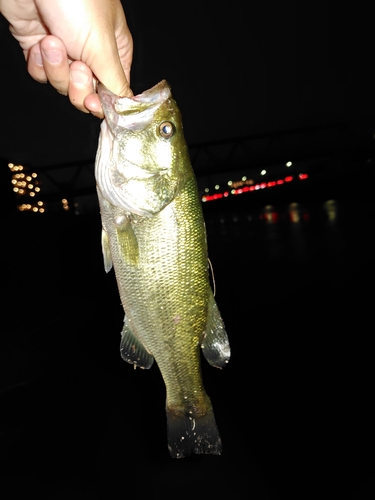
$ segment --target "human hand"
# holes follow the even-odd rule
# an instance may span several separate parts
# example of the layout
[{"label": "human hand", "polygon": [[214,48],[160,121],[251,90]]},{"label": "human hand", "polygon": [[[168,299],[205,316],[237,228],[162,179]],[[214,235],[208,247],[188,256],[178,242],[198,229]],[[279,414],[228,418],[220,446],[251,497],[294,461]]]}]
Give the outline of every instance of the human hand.
[{"label": "human hand", "polygon": [[90,112],[101,118],[104,116],[96,90],[96,82],[100,81],[110,90],[119,96],[131,96],[130,77],[133,49],[133,41],[120,0],[0,0],[0,11],[9,22],[12,35],[19,41],[24,53],[29,74],[36,80],[42,82],[48,82],[62,94],[67,95],[74,106],[85,112]]}]

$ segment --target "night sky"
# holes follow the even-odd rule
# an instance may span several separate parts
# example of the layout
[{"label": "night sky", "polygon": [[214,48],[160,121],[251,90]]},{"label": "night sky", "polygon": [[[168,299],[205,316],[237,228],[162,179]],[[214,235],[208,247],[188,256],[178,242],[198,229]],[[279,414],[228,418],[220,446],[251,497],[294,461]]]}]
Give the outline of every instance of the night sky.
[{"label": "night sky", "polygon": [[[229,2],[189,1],[178,11],[168,3],[124,1],[128,21],[134,38],[134,60],[132,74],[132,88],[135,94],[146,90],[164,78],[168,80],[183,114],[185,133],[189,145],[211,141],[337,123],[349,123],[354,127],[371,122],[375,112],[374,41],[370,8],[323,2],[280,2],[273,0],[249,4],[236,0]],[[23,162],[33,166],[67,163],[95,158],[99,121],[76,110],[51,87],[34,82],[28,75],[21,50],[8,32],[7,24],[2,17],[0,27],[0,62],[3,72],[1,83],[4,128],[1,136],[0,157],[16,162]]]}]

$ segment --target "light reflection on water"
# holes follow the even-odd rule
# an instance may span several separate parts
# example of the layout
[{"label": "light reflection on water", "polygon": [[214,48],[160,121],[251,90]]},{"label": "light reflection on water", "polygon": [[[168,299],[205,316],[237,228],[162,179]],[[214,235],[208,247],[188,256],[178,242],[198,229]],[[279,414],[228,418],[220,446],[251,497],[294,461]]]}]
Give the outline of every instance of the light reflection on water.
[{"label": "light reflection on water", "polygon": [[328,200],[323,203],[311,203],[307,204],[295,203],[278,206],[268,205],[259,209],[210,213],[205,217],[209,241],[209,245],[219,241],[236,244],[241,243],[245,245],[249,243],[254,252],[260,250],[260,255],[267,256],[271,259],[285,258],[289,260],[292,257],[302,261],[307,258],[311,252],[311,245],[316,247],[320,239],[319,247],[326,245],[326,252],[335,254],[335,258],[343,249],[342,240],[346,221],[340,218],[340,202],[333,200]]},{"label": "light reflection on water", "polygon": [[332,285],[337,286],[346,279],[358,272],[358,268],[367,262],[371,262],[373,249],[372,236],[375,204],[370,200],[356,201],[330,199],[323,202],[290,203],[276,206],[268,205],[261,208],[244,209],[205,214],[207,230],[209,255],[214,267],[220,292],[220,283],[225,283],[229,286],[236,286],[233,275],[244,277],[252,281],[260,292],[282,287],[285,291],[294,293],[297,286],[308,286],[313,283],[326,288]]}]

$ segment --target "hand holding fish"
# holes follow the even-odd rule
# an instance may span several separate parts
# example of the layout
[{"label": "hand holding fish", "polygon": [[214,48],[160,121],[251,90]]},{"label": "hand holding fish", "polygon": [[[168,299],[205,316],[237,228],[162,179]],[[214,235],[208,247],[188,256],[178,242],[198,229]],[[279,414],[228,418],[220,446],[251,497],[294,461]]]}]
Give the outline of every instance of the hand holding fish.
[{"label": "hand holding fish", "polygon": [[74,106],[85,112],[91,112],[100,118],[104,116],[96,90],[96,80],[100,81],[115,94],[123,96],[131,96],[130,81],[130,72],[133,50],[133,41],[120,0],[0,0],[0,11],[9,22],[12,35],[18,40],[23,50],[29,73],[36,81],[48,82],[62,94],[67,95]]}]

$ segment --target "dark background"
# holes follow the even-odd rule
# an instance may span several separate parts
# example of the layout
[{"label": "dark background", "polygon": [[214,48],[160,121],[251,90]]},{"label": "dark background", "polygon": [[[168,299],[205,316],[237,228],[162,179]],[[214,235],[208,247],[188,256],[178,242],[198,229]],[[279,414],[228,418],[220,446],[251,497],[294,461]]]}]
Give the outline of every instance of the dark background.
[{"label": "dark background", "polygon": [[[145,497],[287,499],[334,498],[359,500],[373,498],[373,331],[373,228],[375,211],[373,200],[374,77],[373,64],[373,19],[369,1],[346,6],[337,2],[190,2],[182,4],[124,1],[135,44],[132,87],[137,94],[166,77],[182,111],[188,144],[305,130],[339,123],[345,127],[345,179],[306,191],[291,190],[277,200],[271,193],[204,206],[210,255],[214,268],[218,301],[230,338],[233,358],[223,372],[203,364],[203,379],[212,401],[223,442],[223,456],[198,456],[172,461],[167,452],[164,386],[157,368],[135,371],[119,357],[119,340],[123,317],[113,273],[104,274],[100,245],[100,213],[78,216],[54,212],[42,217],[2,212],[1,287],[3,325],[0,339],[1,401],[0,486],[3,499],[18,499],[32,493],[43,499],[108,499],[127,495]],[[47,85],[39,85],[28,76],[22,54],[2,18],[0,53],[3,124],[0,141],[0,159],[29,165],[33,169],[94,159],[100,121],[75,110],[66,99]],[[320,151],[321,143],[318,139],[304,153],[307,158]],[[298,145],[295,138],[284,147],[290,154]]]},{"label": "dark background", "polygon": [[[129,0],[124,3],[129,24],[134,36],[134,61],[132,73],[132,88],[136,94],[167,78],[183,114],[188,145],[210,141],[338,123],[349,124],[353,130],[348,140],[355,140],[357,134],[369,134],[373,139],[374,93],[375,74],[373,70],[373,17],[369,2],[358,2],[354,5],[335,2],[280,2],[273,0],[249,3],[235,0],[229,2],[193,1],[182,4],[180,10],[170,4],[147,1],[142,3]],[[0,156],[16,163],[24,162],[33,166],[64,163],[90,159],[95,156],[99,123],[93,118],[75,110],[66,99],[51,88],[34,82],[28,75],[21,50],[9,33],[3,18],[0,27],[1,43],[0,52],[3,123],[0,148]]]}]

